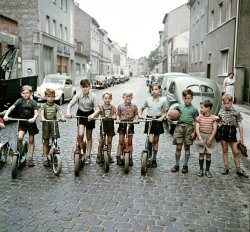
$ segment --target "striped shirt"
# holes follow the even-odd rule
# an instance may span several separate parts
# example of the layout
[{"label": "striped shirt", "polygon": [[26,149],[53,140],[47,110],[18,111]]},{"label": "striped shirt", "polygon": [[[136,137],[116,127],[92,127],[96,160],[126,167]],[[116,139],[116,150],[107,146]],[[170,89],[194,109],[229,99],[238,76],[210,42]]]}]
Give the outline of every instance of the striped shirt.
[{"label": "striped shirt", "polygon": [[201,115],[197,117],[196,118],[195,120],[198,124],[199,122],[199,128],[200,132],[205,133],[212,133],[213,129],[213,124],[216,120],[217,122],[217,117],[211,114],[208,116]]},{"label": "striped shirt", "polygon": [[[60,109],[59,105],[55,104],[51,105],[49,105],[46,103],[41,105],[41,110],[45,111],[44,112],[44,115],[45,119],[50,120],[55,120],[56,118],[57,112],[61,111],[60,110]],[[46,107],[46,111],[45,109]]]}]

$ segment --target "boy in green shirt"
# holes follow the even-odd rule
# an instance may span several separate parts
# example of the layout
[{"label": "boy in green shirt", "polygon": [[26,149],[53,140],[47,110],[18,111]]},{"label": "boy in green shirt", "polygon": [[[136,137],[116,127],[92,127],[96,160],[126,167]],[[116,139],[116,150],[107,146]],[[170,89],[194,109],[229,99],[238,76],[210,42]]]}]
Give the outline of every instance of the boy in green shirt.
[{"label": "boy in green shirt", "polygon": [[[173,144],[176,145],[176,151],[175,155],[176,159],[176,165],[170,170],[173,172],[177,172],[179,169],[179,161],[180,161],[182,146],[184,142],[185,156],[185,161],[183,166],[182,173],[188,173],[188,162],[190,155],[190,147],[193,143],[193,139],[195,138],[195,132],[193,124],[195,119],[199,114],[199,113],[196,107],[191,104],[191,103],[193,99],[193,91],[189,89],[187,89],[182,92],[182,98],[184,102],[184,104],[178,105],[178,106],[174,108],[180,112],[180,117],[176,126],[173,137]],[[166,119],[170,122],[172,122],[172,118],[167,115]]]}]

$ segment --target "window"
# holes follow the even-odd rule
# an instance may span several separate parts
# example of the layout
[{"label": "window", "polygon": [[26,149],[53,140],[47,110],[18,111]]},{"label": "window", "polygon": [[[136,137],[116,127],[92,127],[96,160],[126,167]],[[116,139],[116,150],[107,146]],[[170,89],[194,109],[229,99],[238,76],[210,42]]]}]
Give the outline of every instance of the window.
[{"label": "window", "polygon": [[174,81],[170,84],[169,89],[169,93],[174,94],[175,93],[176,85]]},{"label": "window", "polygon": [[211,53],[209,53],[208,56],[208,64],[212,63],[211,62]]},{"label": "window", "polygon": [[67,0],[65,0],[65,12],[67,12]]},{"label": "window", "polygon": [[215,19],[214,10],[212,10],[210,14],[210,31],[212,31],[214,29],[215,25]]},{"label": "window", "polygon": [[192,46],[191,57],[191,63],[194,63],[194,46]]},{"label": "window", "polygon": [[196,44],[195,49],[195,55],[194,62],[197,63],[198,61],[198,44]]},{"label": "window", "polygon": [[222,13],[223,7],[223,3],[222,1],[219,5],[219,10],[218,21],[218,25],[221,25],[222,23]]},{"label": "window", "polygon": [[64,39],[66,42],[68,38],[67,37],[67,27],[65,27]]},{"label": "window", "polygon": [[59,38],[62,39],[63,37],[63,33],[62,24],[60,24],[60,29]]},{"label": "window", "polygon": [[205,5],[203,0],[201,1],[200,2],[200,7],[201,17],[204,16],[204,7]]},{"label": "window", "polygon": [[229,20],[231,17],[231,12],[232,4],[232,0],[227,0],[226,15],[226,20]]},{"label": "window", "polygon": [[200,92],[200,88],[199,85],[190,85],[192,86],[188,86],[187,89],[189,89],[193,91],[195,93],[196,93]]},{"label": "window", "polygon": [[203,56],[203,41],[201,41],[200,44],[200,48],[199,57],[199,61],[202,62]]},{"label": "window", "polygon": [[46,33],[48,33],[49,35],[50,31],[50,17],[48,16],[46,16]]},{"label": "window", "polygon": [[53,24],[52,33],[53,36],[56,36],[56,22],[57,21],[53,20]]},{"label": "window", "polygon": [[56,4],[56,0],[52,0],[54,1],[52,2]]},{"label": "window", "polygon": [[59,7],[62,8],[63,6],[63,0],[59,0]]},{"label": "window", "polygon": [[68,75],[69,71],[69,58],[60,56],[57,56],[57,73]]},{"label": "window", "polygon": [[219,74],[224,75],[226,76],[228,73],[228,51],[229,53],[228,49],[223,49],[225,50],[221,50],[220,55],[220,69]]},{"label": "window", "polygon": [[197,6],[196,15],[196,21],[200,20],[199,19],[199,12],[200,14],[199,10],[200,6],[199,7],[199,2],[197,2]]}]

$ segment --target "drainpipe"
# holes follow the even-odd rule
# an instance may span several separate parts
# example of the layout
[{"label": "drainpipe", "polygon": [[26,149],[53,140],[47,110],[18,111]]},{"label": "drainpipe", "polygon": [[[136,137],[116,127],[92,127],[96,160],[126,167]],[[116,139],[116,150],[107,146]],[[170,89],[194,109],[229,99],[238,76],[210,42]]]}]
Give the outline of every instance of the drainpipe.
[{"label": "drainpipe", "polygon": [[239,9],[239,4],[240,0],[237,0],[237,7],[236,16],[235,35],[234,51],[234,63],[233,61],[234,65],[234,70],[236,66],[237,51],[238,37],[238,25]]}]

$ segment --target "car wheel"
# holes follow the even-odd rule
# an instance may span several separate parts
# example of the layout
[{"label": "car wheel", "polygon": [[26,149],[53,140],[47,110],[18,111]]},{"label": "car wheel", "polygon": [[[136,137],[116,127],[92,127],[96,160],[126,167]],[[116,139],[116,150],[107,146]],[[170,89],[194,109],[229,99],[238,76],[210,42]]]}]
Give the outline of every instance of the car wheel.
[{"label": "car wheel", "polygon": [[64,95],[62,94],[58,101],[58,104],[61,105],[63,104],[64,100]]}]

